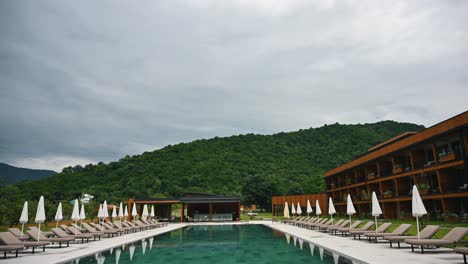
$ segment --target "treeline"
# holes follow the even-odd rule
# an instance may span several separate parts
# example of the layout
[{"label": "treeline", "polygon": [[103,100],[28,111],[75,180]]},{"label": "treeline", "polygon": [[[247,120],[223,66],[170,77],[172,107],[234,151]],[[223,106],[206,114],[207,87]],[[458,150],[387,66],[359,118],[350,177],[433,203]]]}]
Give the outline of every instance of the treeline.
[{"label": "treeline", "polygon": [[255,203],[265,208],[269,208],[271,195],[299,194],[324,191],[323,172],[344,163],[365,152],[370,147],[403,132],[422,130],[422,126],[391,121],[384,121],[372,124],[345,125],[337,124],[272,135],[260,135],[250,134],[196,141],[167,146],[162,149],[133,156],[127,156],[115,162],[64,168],[62,172],[50,177],[34,181],[27,181],[0,188],[0,222],[5,223],[15,223],[19,217],[23,200],[37,201],[40,195],[45,195],[47,215],[51,220],[54,216],[57,201],[68,201],[78,197],[82,192],[94,195],[97,201],[106,200],[111,203],[117,203],[132,197],[139,199],[153,197],[178,197],[186,191],[196,191],[239,196],[245,203]]}]

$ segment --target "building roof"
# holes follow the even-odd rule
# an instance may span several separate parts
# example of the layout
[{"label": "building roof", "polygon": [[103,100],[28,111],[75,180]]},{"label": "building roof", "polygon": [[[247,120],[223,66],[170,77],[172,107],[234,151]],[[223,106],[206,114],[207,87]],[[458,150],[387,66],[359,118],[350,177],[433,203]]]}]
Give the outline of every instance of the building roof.
[{"label": "building roof", "polygon": [[336,174],[384,156],[413,146],[426,141],[437,136],[443,135],[457,129],[468,126],[468,111],[467,111],[434,125],[419,132],[412,134],[400,135],[380,144],[377,145],[368,150],[370,151],[349,162],[330,170],[325,173],[326,177]]},{"label": "building roof", "polygon": [[186,192],[182,197],[178,198],[150,198],[138,199],[134,201],[137,203],[159,203],[157,204],[184,203],[226,203],[239,202],[240,198],[239,197],[223,196],[215,194],[199,192]]},{"label": "building roof", "polygon": [[386,141],[380,143],[368,149],[368,153],[369,152],[376,150],[392,143],[394,143],[402,139],[410,136],[417,133],[418,132],[404,132]]}]

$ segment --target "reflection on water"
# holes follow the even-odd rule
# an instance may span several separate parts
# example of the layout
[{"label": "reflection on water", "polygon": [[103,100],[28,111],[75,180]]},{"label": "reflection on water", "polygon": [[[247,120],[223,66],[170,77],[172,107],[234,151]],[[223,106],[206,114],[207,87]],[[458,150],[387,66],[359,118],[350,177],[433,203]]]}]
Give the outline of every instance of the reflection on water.
[{"label": "reflection on water", "polygon": [[[94,264],[159,263],[189,264],[206,263],[311,263],[352,263],[342,257],[336,252],[329,252],[311,243],[306,243],[300,238],[292,236],[293,243],[290,243],[291,235],[285,233],[278,237],[278,232],[262,225],[221,225],[217,226],[193,226],[177,230],[117,247],[105,252],[100,252],[91,257],[86,257],[72,261],[76,264]],[[309,246],[309,250],[302,249]]]}]

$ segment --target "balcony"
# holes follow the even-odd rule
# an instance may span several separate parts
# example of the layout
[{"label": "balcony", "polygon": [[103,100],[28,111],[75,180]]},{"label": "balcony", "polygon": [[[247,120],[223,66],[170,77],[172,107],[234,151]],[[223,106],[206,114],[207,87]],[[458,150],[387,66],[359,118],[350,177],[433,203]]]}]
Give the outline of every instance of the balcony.
[{"label": "balcony", "polygon": [[451,152],[445,153],[447,152],[443,152],[438,154],[440,163],[442,163],[456,160],[456,156],[455,153]]}]

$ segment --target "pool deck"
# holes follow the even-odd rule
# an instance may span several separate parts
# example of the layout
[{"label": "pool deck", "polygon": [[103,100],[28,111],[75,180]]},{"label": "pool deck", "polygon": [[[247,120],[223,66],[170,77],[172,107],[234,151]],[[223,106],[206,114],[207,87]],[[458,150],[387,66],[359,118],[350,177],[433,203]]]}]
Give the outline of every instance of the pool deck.
[{"label": "pool deck", "polygon": [[395,248],[390,248],[388,243],[370,243],[366,240],[354,240],[349,237],[334,236],[324,233],[275,222],[267,221],[251,221],[247,222],[213,223],[187,223],[171,224],[165,227],[150,230],[111,238],[105,238],[100,241],[95,241],[88,243],[80,244],[72,244],[68,247],[56,248],[46,248],[46,251],[32,255],[28,249],[26,253],[20,253],[18,258],[9,258],[5,260],[0,258],[0,264],[4,263],[23,264],[58,263],[67,263],[74,259],[110,249],[125,244],[154,236],[191,225],[221,225],[244,224],[262,224],[271,228],[291,235],[291,242],[295,238],[304,241],[304,243],[313,243],[316,247],[323,248],[328,251],[334,252],[348,259],[353,260],[353,263],[377,263],[382,264],[409,263],[416,264],[420,263],[429,264],[454,263],[463,263],[463,259],[462,255],[456,254],[448,249],[427,250],[424,254],[416,253],[412,253],[410,247],[403,245],[401,249]]},{"label": "pool deck", "polygon": [[[181,224],[171,224],[167,226],[158,228],[111,238],[104,238],[100,240],[82,244],[80,243],[72,244],[68,247],[56,248],[46,247],[46,251],[38,250],[39,253],[32,254],[30,249],[25,252],[29,253],[20,253],[18,258],[8,258],[5,260],[0,257],[0,264],[6,263],[19,264],[31,264],[54,263],[67,263],[74,259],[99,252],[111,249],[121,245],[147,238],[181,228],[187,225],[183,223]],[[12,257],[12,254],[7,255]]]},{"label": "pool deck", "polygon": [[462,255],[454,253],[451,249],[441,248],[433,250],[428,250],[422,255],[420,251],[413,253],[409,245],[402,243],[400,249],[396,248],[390,248],[389,244],[384,242],[374,243],[369,243],[366,239],[362,240],[355,240],[351,237],[344,237],[331,235],[321,232],[275,222],[270,222],[264,221],[263,224],[272,228],[291,235],[291,242],[295,237],[306,242],[310,242],[329,251],[335,252],[342,256],[353,261],[353,263],[374,263],[385,264],[406,263],[419,264],[417,263],[431,264],[454,263],[463,263],[463,259]]}]

